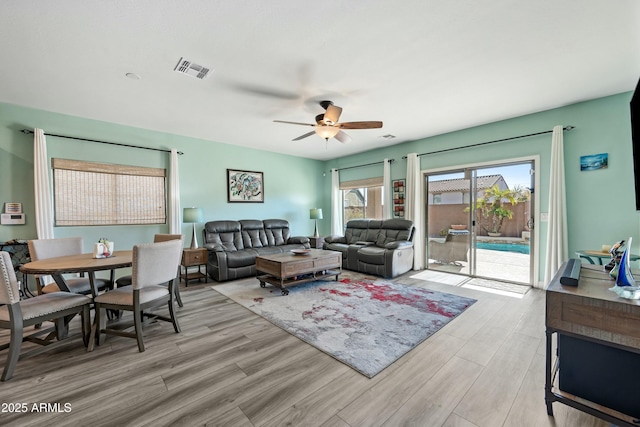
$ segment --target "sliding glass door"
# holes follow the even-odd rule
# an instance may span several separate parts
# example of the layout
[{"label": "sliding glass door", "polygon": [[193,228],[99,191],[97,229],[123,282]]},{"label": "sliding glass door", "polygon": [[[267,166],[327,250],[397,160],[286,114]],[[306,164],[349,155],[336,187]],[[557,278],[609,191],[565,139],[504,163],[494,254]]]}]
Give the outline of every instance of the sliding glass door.
[{"label": "sliding glass door", "polygon": [[533,279],[532,242],[533,172],[533,161],[518,162],[448,170],[426,175],[427,269],[456,273],[469,276],[531,285]]}]

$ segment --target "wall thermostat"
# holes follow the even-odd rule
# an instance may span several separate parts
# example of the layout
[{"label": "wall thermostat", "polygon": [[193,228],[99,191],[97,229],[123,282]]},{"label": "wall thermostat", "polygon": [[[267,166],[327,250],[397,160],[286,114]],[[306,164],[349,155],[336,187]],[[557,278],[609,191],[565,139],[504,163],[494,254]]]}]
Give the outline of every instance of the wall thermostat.
[{"label": "wall thermostat", "polygon": [[21,213],[2,213],[4,214],[0,214],[0,224],[5,225],[16,225],[25,224],[25,214]]}]

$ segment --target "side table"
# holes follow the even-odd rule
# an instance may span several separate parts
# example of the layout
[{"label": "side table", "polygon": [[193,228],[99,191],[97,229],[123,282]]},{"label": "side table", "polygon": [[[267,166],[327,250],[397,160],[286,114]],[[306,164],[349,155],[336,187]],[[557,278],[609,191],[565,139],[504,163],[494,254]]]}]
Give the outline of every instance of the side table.
[{"label": "side table", "polygon": [[[605,252],[594,250],[576,250],[576,255],[580,258],[587,260],[591,264],[597,264],[594,262],[594,258],[598,260],[598,265],[606,264],[602,261],[604,260],[608,261],[611,260],[611,255],[609,252]],[[640,255],[629,254],[629,258],[632,262],[640,259]]]},{"label": "side table", "polygon": [[[208,283],[207,264],[207,248],[190,249],[186,248],[183,251],[180,270],[180,281],[184,280],[185,286],[188,286],[188,281],[197,279],[199,281],[203,278],[205,279],[205,283]],[[189,273],[189,267],[196,267],[197,266],[199,271]],[[206,267],[204,273],[201,271],[202,266]],[[184,268],[184,274],[182,273]]]},{"label": "side table", "polygon": [[311,248],[316,249],[322,249],[323,247],[324,241],[324,237],[309,237],[310,245]]}]

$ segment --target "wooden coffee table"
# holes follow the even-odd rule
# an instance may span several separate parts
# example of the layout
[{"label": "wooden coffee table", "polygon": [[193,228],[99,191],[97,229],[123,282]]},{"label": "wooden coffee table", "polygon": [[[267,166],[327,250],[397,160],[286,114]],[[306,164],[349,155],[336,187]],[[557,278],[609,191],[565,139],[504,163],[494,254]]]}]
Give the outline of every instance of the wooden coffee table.
[{"label": "wooden coffee table", "polygon": [[335,276],[336,282],[341,273],[342,261],[342,253],[335,251],[331,251],[316,249],[311,249],[305,254],[295,254],[291,252],[269,255],[258,256],[256,259],[256,265],[257,277],[260,282],[260,287],[265,287],[267,282],[282,289],[282,295],[288,295],[289,291],[285,287],[323,279],[328,277]]}]

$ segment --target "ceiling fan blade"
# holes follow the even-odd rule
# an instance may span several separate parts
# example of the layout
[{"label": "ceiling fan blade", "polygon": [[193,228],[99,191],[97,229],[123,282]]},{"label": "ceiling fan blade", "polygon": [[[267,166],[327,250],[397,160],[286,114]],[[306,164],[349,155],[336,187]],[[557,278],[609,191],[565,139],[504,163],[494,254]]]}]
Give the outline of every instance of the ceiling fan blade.
[{"label": "ceiling fan blade", "polygon": [[298,122],[286,121],[278,120],[274,120],[274,122],[281,123],[298,125],[309,126],[317,126],[314,124],[302,123]]},{"label": "ceiling fan blade", "polygon": [[301,98],[301,95],[290,91],[282,90],[275,88],[271,88],[264,86],[255,85],[240,83],[236,83],[232,85],[235,89],[253,95],[257,95],[263,97],[267,97],[280,99],[287,100],[297,100]]},{"label": "ceiling fan blade", "polygon": [[324,114],[324,123],[330,125],[332,125],[337,124],[342,111],[342,108],[334,105],[329,105],[326,110]]},{"label": "ceiling fan blade", "polygon": [[334,126],[340,127],[342,129],[364,129],[381,128],[384,124],[380,121],[362,121],[358,122],[350,122],[338,123]]},{"label": "ceiling fan blade", "polygon": [[351,142],[352,138],[349,135],[342,131],[339,131],[337,135],[336,133],[335,139],[336,139],[342,143],[347,143]]},{"label": "ceiling fan blade", "polygon": [[310,132],[309,132],[298,137],[292,140],[293,141],[297,141],[305,138],[315,134],[315,130]]}]

